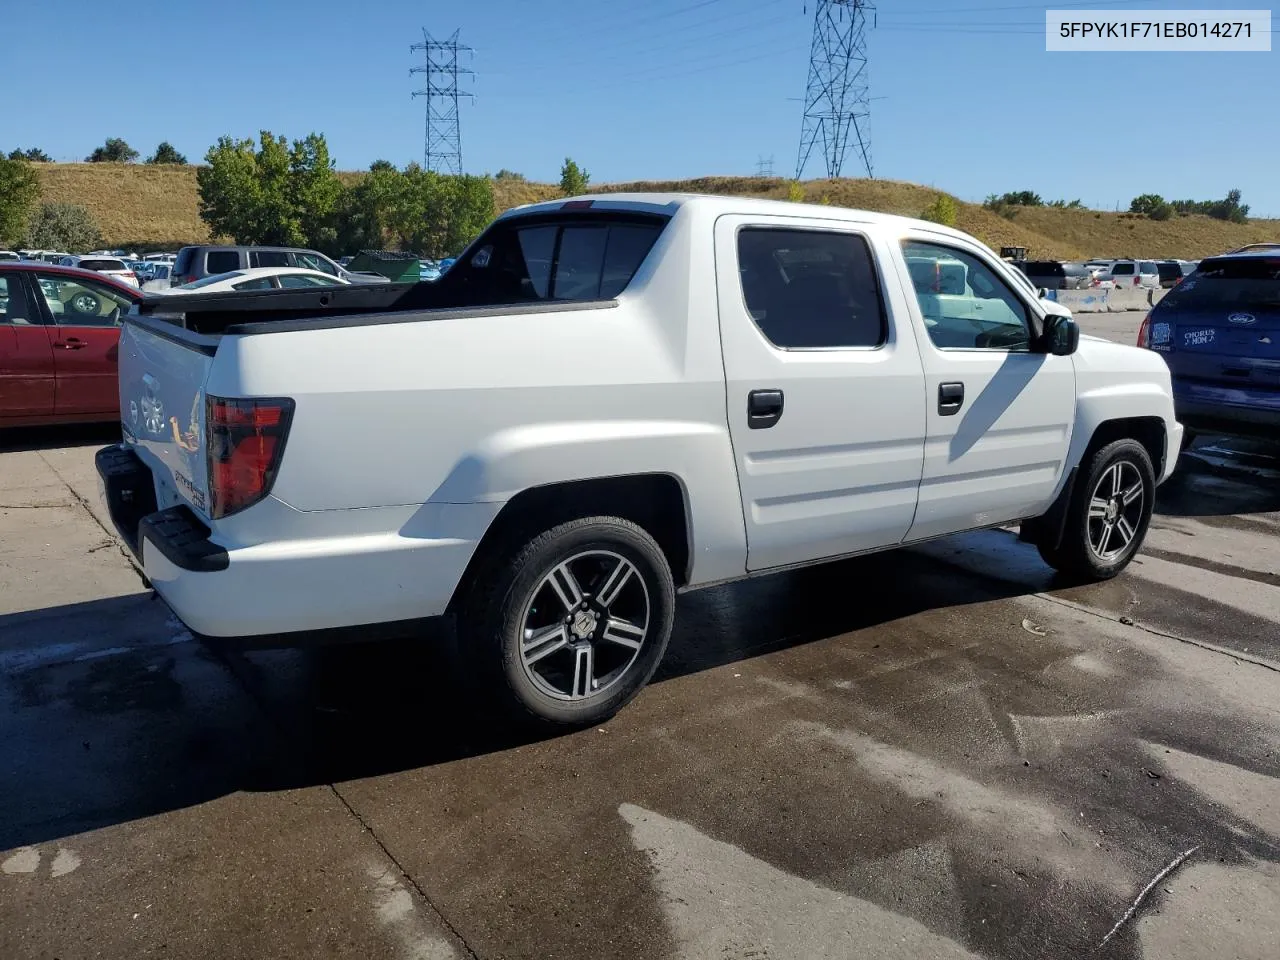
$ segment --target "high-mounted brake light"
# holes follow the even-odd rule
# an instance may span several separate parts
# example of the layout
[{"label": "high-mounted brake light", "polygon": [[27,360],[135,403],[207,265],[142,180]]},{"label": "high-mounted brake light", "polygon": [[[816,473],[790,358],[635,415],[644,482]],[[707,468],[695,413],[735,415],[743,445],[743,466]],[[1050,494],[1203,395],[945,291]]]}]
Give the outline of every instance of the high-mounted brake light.
[{"label": "high-mounted brake light", "polygon": [[265,498],[270,492],[279,467],[294,408],[293,400],[285,398],[229,399],[209,395],[206,404],[206,434],[211,516],[216,519],[241,511]]}]

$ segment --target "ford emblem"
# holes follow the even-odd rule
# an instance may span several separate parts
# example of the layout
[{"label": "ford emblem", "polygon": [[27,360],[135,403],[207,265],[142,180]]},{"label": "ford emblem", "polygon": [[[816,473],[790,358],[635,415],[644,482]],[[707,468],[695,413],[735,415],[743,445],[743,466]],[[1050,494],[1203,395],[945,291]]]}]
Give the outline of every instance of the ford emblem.
[{"label": "ford emblem", "polygon": [[1256,319],[1253,315],[1245,313],[1233,313],[1227,318],[1229,323],[1237,325],[1249,325],[1255,323]]}]

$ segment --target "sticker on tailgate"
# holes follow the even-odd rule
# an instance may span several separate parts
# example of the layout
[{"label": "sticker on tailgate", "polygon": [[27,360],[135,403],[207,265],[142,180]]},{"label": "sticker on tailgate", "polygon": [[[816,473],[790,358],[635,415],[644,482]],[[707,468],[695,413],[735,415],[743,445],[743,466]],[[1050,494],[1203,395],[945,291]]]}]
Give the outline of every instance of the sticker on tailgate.
[{"label": "sticker on tailgate", "polygon": [[1189,346],[1202,345],[1212,343],[1215,339],[1216,331],[1212,328],[1187,331],[1183,333],[1185,346]]}]

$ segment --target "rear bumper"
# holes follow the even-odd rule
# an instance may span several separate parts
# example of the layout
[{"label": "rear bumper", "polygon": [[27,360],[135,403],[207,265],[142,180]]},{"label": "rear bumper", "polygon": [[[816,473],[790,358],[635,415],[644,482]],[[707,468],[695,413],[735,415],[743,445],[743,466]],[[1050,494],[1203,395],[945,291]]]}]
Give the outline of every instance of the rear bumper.
[{"label": "rear bumper", "polygon": [[153,587],[194,634],[217,638],[302,638],[339,629],[425,620],[444,613],[487,524],[479,521],[478,513],[491,517],[490,505],[476,505],[472,515],[459,524],[477,532],[472,536],[442,536],[417,529],[284,540],[231,548],[218,544],[208,528],[185,506],[157,511],[151,470],[131,451],[115,445],[98,452],[97,464],[103,495],[118,535],[127,543]]},{"label": "rear bumper", "polygon": [[1174,396],[1176,416],[1189,429],[1206,432],[1280,439],[1280,392],[1217,387],[1174,379]]}]

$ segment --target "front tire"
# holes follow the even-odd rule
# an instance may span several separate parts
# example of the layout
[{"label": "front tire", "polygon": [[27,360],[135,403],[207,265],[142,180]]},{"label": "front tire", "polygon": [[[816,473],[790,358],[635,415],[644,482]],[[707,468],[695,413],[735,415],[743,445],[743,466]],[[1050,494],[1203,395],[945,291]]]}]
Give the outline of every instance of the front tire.
[{"label": "front tire", "polygon": [[1144,541],[1154,505],[1155,477],[1149,454],[1141,444],[1131,439],[1122,439],[1109,444],[1093,453],[1081,482],[1073,492],[1065,521],[1062,540],[1056,547],[1039,544],[1039,553],[1050,566],[1071,577],[1089,580],[1105,580],[1116,576],[1128,565]]},{"label": "front tire", "polygon": [[655,540],[639,526],[620,518],[596,517],[565,522],[541,534],[481,574],[460,623],[464,661],[502,708],[519,720],[530,720],[547,726],[576,727],[603,722],[627,704],[649,681],[664,655],[674,619],[675,587],[669,564]]}]

